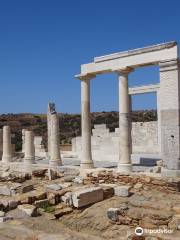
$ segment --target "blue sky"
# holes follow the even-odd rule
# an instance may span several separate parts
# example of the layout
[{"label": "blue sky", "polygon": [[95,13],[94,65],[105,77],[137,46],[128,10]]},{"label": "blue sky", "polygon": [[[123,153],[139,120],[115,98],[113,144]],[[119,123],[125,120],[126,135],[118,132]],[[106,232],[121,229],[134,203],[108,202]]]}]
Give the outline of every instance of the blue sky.
[{"label": "blue sky", "polygon": [[[173,40],[180,41],[180,1],[176,0],[169,1],[159,0],[153,0],[149,1],[141,0],[133,0],[129,1],[117,0],[0,0],[0,80],[1,84],[0,99],[0,113],[14,113],[27,112],[42,113],[46,112],[47,104],[50,101],[56,102],[58,112],[76,113],[80,112],[80,82],[73,77],[80,72],[80,64],[92,61],[94,57],[111,53],[150,45]],[[99,76],[91,82],[91,111],[105,111],[118,110],[118,87],[117,76],[114,74],[108,74]],[[159,81],[158,68],[152,68],[139,69],[130,75],[130,86],[151,83],[155,83]],[[156,96],[151,94],[149,95],[143,95],[133,98],[133,109],[152,108],[156,107]]]}]

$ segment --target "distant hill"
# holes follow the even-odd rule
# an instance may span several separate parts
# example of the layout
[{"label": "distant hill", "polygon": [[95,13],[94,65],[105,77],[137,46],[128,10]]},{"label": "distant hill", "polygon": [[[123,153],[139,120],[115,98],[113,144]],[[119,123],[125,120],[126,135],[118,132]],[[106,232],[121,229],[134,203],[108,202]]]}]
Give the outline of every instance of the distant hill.
[{"label": "distant hill", "polygon": [[[0,129],[5,125],[10,125],[12,133],[15,133],[14,143],[16,144],[16,150],[21,150],[21,135],[22,129],[26,129],[33,130],[36,136],[42,135],[46,146],[47,140],[47,119],[45,114],[39,114],[24,113],[20,114],[4,114],[0,115]],[[60,113],[60,140],[62,144],[71,143],[72,138],[81,134],[81,118],[80,114],[68,114]],[[92,129],[94,124],[101,124],[106,123],[111,132],[112,131],[119,126],[119,113],[115,111],[110,112],[97,112],[91,113],[91,117]],[[145,110],[143,111],[135,111],[131,113],[131,117],[133,122],[138,122],[157,121],[157,114],[156,110]]]}]

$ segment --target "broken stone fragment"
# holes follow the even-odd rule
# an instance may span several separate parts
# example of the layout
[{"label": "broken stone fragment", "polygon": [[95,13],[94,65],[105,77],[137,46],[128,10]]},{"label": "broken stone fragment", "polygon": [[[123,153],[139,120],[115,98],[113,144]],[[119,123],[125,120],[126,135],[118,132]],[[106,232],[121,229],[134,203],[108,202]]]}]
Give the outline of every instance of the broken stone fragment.
[{"label": "broken stone fragment", "polygon": [[61,197],[62,203],[63,201],[66,205],[70,206],[73,206],[72,196],[72,192],[68,192],[64,194],[65,195]]},{"label": "broken stone fragment", "polygon": [[0,223],[1,223],[5,222],[9,220],[13,220],[13,217],[11,216],[2,216],[4,217],[0,217]]},{"label": "broken stone fragment", "polygon": [[130,195],[130,191],[129,193],[130,186],[116,186],[114,189],[114,194],[115,196],[124,197],[128,197]]},{"label": "broken stone fragment", "polygon": [[3,186],[5,185],[1,186],[0,187],[0,195],[9,196],[11,196],[12,193],[10,188],[7,186]]},{"label": "broken stone fragment", "polygon": [[58,193],[54,193],[48,192],[47,194],[47,198],[50,204],[53,205],[54,205],[60,202],[60,195]]},{"label": "broken stone fragment", "polygon": [[73,175],[67,175],[65,176],[64,177],[64,182],[72,182],[75,178],[75,176]]},{"label": "broken stone fragment", "polygon": [[43,208],[49,205],[49,200],[48,199],[45,199],[41,200],[35,201],[35,203],[34,203],[36,207],[41,208]]},{"label": "broken stone fragment", "polygon": [[33,217],[39,216],[38,215],[37,207],[29,204],[22,204],[24,205],[19,205],[18,208],[20,210],[27,214],[28,216]]},{"label": "broken stone fragment", "polygon": [[47,185],[46,188],[47,192],[50,188],[50,190],[57,191],[62,189],[62,186],[58,184],[49,184],[51,185]]},{"label": "broken stone fragment", "polygon": [[73,180],[74,183],[80,184],[84,184],[84,179],[80,176],[76,176]]},{"label": "broken stone fragment", "polygon": [[135,189],[141,189],[143,186],[143,184],[141,183],[136,183],[134,186]]},{"label": "broken stone fragment", "polygon": [[64,215],[71,213],[73,210],[72,208],[68,207],[61,209],[57,209],[54,214],[55,217],[58,218],[59,218]]},{"label": "broken stone fragment", "polygon": [[47,169],[38,169],[40,170],[36,170],[32,171],[32,177],[37,178],[44,178],[47,171]]},{"label": "broken stone fragment", "polygon": [[110,221],[116,221],[114,222],[118,221],[118,217],[120,214],[120,209],[118,208],[109,208],[107,211],[107,215],[108,219],[112,220]]},{"label": "broken stone fragment", "polygon": [[180,214],[176,214],[178,215],[174,215],[171,221],[169,222],[168,227],[173,230],[175,230],[180,229]]},{"label": "broken stone fragment", "polygon": [[86,188],[72,193],[72,198],[73,206],[77,208],[83,207],[89,205],[103,200],[103,192],[102,188],[98,187],[89,187],[91,188]]},{"label": "broken stone fragment", "polygon": [[5,216],[5,212],[1,211],[0,212],[0,217],[4,217]]},{"label": "broken stone fragment", "polygon": [[31,184],[27,184],[23,186],[20,188],[20,193],[25,193],[33,190],[34,188],[35,187]]}]

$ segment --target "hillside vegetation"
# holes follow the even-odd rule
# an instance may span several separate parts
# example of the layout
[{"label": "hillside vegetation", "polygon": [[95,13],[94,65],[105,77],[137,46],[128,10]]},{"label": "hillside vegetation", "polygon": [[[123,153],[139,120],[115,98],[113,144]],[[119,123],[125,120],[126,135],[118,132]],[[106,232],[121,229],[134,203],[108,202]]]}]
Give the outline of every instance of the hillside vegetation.
[{"label": "hillside vegetation", "polygon": [[[9,125],[11,127],[11,131],[15,134],[15,138],[13,140],[16,145],[16,150],[21,150],[21,135],[22,129],[26,129],[33,130],[36,136],[41,135],[43,136],[43,140],[46,146],[47,138],[47,119],[45,114],[38,114],[25,113],[21,114],[6,114],[0,115],[0,129],[5,125]],[[71,143],[72,138],[81,134],[81,118],[80,114],[68,114],[60,113],[60,140],[62,144]],[[97,112],[91,113],[91,119],[92,129],[94,124],[101,124],[106,123],[111,132],[118,127],[119,117],[119,113],[115,111],[110,112]],[[131,117],[133,122],[142,122],[153,121],[157,120],[157,114],[156,110],[152,110],[148,111],[135,111],[131,113]]]}]

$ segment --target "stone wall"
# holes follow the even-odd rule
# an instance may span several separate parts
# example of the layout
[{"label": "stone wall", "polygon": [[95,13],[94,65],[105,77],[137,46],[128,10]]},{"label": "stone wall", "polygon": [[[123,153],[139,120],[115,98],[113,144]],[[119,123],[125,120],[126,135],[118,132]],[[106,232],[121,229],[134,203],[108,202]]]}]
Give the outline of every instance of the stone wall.
[{"label": "stone wall", "polygon": [[0,130],[0,159],[2,159],[3,147],[3,132],[1,128]]},{"label": "stone wall", "polygon": [[[93,160],[100,161],[118,161],[119,155],[119,134],[120,136],[119,128],[115,128],[115,132],[109,132],[109,130],[104,123],[100,125],[95,125],[92,131],[91,143],[92,145],[92,154]],[[156,120],[151,122],[132,122],[132,151],[135,155],[135,153],[139,153],[158,154],[158,129]],[[80,159],[81,156],[81,137],[77,137],[72,139],[72,150],[74,154],[75,152]]]}]

